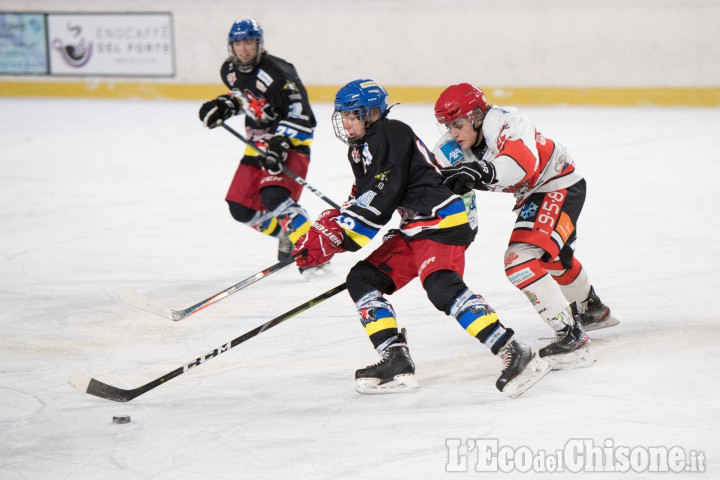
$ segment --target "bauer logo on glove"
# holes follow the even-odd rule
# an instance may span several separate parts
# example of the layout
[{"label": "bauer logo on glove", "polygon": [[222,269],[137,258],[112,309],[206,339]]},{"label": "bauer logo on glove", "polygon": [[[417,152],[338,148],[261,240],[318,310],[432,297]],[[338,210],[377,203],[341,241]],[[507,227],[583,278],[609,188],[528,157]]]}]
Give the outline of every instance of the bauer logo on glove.
[{"label": "bauer logo on glove", "polygon": [[338,209],[330,209],[323,212],[304,235],[298,239],[292,254],[300,254],[297,258],[296,262],[299,267],[304,268],[321,265],[328,263],[335,254],[343,251],[342,243],[345,236],[342,228],[336,220],[340,213]]}]

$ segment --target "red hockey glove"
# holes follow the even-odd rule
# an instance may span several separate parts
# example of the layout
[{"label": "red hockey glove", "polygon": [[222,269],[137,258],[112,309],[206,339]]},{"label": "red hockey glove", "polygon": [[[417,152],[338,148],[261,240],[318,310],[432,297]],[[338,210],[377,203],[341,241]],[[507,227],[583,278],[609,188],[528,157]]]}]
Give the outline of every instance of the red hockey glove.
[{"label": "red hockey glove", "polygon": [[328,263],[334,254],[343,251],[341,245],[344,238],[344,232],[342,228],[334,219],[340,215],[340,211],[336,209],[330,209],[323,212],[313,223],[310,229],[304,235],[300,237],[296,243],[292,254],[294,255],[300,252],[306,251],[304,255],[298,256],[296,262],[299,268],[306,268],[321,265]]}]

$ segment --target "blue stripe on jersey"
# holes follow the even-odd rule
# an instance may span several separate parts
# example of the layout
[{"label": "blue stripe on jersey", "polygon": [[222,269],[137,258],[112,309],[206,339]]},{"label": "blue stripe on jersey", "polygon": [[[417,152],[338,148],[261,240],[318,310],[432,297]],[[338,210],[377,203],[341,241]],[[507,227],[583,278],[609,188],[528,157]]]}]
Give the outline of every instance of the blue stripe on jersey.
[{"label": "blue stripe on jersey", "polygon": [[440,218],[448,217],[455,214],[465,211],[464,203],[460,197],[447,206],[437,211],[437,216],[442,217]]}]

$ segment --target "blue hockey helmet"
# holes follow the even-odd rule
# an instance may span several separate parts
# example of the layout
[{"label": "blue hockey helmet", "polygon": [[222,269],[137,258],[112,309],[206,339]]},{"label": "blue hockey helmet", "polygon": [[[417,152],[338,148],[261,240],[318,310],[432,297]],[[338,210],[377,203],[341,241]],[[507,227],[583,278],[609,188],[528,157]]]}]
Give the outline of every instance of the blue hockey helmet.
[{"label": "blue hockey helmet", "polygon": [[[263,52],[264,36],[263,30],[259,23],[254,19],[244,19],[234,23],[231,28],[228,35],[228,48],[232,59],[239,71],[247,73],[251,71],[260,61]],[[237,56],[233,48],[233,42],[245,39],[255,39],[257,43],[257,55],[251,62],[242,62]]]},{"label": "blue hockey helmet", "polygon": [[333,118],[332,118],[335,134],[340,140],[349,145],[357,142],[361,139],[356,139],[350,140],[348,133],[344,127],[342,117],[342,112],[353,112],[360,119],[364,120],[366,128],[371,124],[371,112],[376,109],[380,117],[384,116],[388,112],[387,99],[387,92],[380,84],[373,80],[369,79],[359,79],[351,82],[342,87],[335,96]]},{"label": "blue hockey helmet", "polygon": [[378,108],[381,115],[387,110],[387,93],[385,89],[375,81],[370,79],[362,79],[353,81],[347,84],[338,91],[335,97],[334,106],[334,111],[339,111],[362,110],[367,111],[373,108]]}]

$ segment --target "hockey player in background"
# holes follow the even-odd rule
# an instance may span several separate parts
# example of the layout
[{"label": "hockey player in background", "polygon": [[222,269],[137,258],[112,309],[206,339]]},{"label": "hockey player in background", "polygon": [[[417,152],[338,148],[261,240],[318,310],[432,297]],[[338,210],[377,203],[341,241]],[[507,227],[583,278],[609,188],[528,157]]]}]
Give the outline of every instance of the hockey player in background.
[{"label": "hockey player in background", "polygon": [[435,106],[436,120],[448,129],[434,148],[435,156],[453,165],[443,169],[444,183],[457,194],[465,194],[471,189],[513,193],[516,199],[514,210],[518,216],[505,255],[505,269],[508,279],[525,294],[541,317],[556,333],[555,340],[539,351],[541,357],[546,357],[559,369],[586,366],[595,361],[588,347],[589,337],[585,331],[614,325],[618,322],[610,316],[610,309],[602,303],[590,283],[586,271],[574,255],[577,221],[585,200],[586,182],[578,173],[564,146],[542,136],[527,117],[521,116],[515,108],[488,105],[481,89],[466,83],[449,86],[439,97]]},{"label": "hockey player in background", "polygon": [[373,80],[356,80],[342,87],[335,97],[333,121],[336,136],[349,146],[348,157],[354,176],[351,194],[340,210],[334,209],[323,212],[304,236],[296,244],[294,254],[307,250],[307,255],[296,259],[300,267],[321,266],[338,252],[359,250],[369,242],[397,211],[401,218],[400,228],[387,234],[381,246],[351,269],[347,277],[348,291],[355,304],[364,328],[381,359],[378,363],[356,371],[356,390],[361,393],[388,393],[415,389],[419,386],[414,377],[415,367],[408,350],[405,329],[399,330],[394,309],[386,298],[416,277],[420,279],[429,299],[436,308],[454,317],[461,326],[503,360],[504,367],[496,383],[497,389],[511,396],[517,396],[529,388],[550,370],[550,365],[514,336],[513,330],[502,325],[496,313],[481,296],[471,291],[463,281],[465,250],[474,237],[462,199],[447,188],[432,155],[408,125],[388,118],[387,92]]},{"label": "hockey player in background", "polygon": [[270,55],[264,48],[264,31],[255,19],[247,19],[233,23],[228,36],[228,47],[230,55],[221,66],[220,75],[229,92],[203,104],[199,112],[200,119],[207,128],[214,128],[234,115],[244,114],[247,137],[266,149],[266,157],[259,156],[254,149],[247,147],[227,193],[226,200],[233,218],[265,234],[278,238],[278,260],[289,257],[294,243],[310,226],[308,213],[298,203],[303,187],[282,171],[282,164],[304,179],[309,166],[310,146],[316,121],[310,106],[307,93],[293,65],[280,58]]}]

